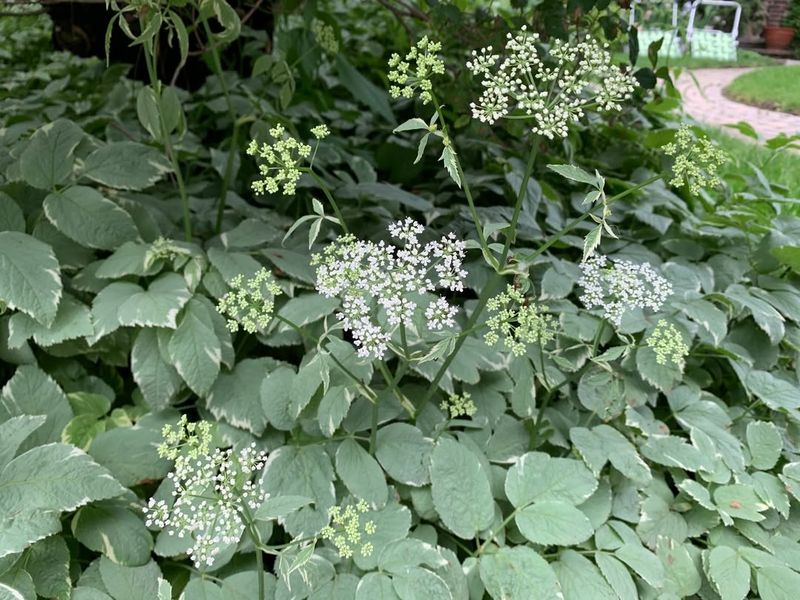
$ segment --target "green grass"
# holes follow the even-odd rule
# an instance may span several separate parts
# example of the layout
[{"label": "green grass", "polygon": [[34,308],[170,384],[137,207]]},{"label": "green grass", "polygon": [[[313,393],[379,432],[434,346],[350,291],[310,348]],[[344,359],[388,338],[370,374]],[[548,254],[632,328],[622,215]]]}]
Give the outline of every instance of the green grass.
[{"label": "green grass", "polygon": [[[659,66],[666,65],[671,68],[687,68],[691,69],[700,68],[757,67],[779,65],[780,61],[770,57],[746,50],[738,50],[737,61],[723,61],[701,58],[694,58],[690,56],[684,56],[677,58],[663,57],[659,57]],[[650,66],[647,57],[640,56],[637,61],[636,67]],[[628,56],[623,53],[618,53],[615,58],[619,61],[628,61]]]},{"label": "green grass", "polygon": [[760,145],[736,138],[730,136],[718,129],[707,129],[710,137],[732,158],[721,170],[722,177],[728,179],[728,175],[734,176],[741,175],[751,175],[752,171],[746,164],[751,163],[761,169],[771,184],[786,187],[790,196],[800,198],[800,153],[786,150],[778,151],[772,150]]},{"label": "green grass", "polygon": [[737,77],[725,90],[725,95],[740,102],[757,106],[796,114],[800,114],[800,66],[772,66],[758,69]]}]

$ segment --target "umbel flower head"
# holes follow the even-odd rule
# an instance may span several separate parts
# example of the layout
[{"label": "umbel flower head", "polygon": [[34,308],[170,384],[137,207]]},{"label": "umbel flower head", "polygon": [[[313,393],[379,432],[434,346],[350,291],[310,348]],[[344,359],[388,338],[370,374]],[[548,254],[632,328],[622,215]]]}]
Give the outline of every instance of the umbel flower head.
[{"label": "umbel flower head", "polygon": [[605,317],[618,327],[624,313],[635,308],[648,308],[655,312],[659,310],[673,291],[672,285],[648,263],[638,264],[625,260],[610,261],[605,255],[595,255],[581,264],[582,276],[578,283],[585,289],[580,301],[588,308],[598,307],[603,308]]},{"label": "umbel flower head", "polygon": [[283,292],[274,279],[272,275],[265,267],[258,271],[254,277],[245,281],[243,275],[239,274],[233,278],[230,284],[232,290],[224,295],[219,301],[217,308],[222,315],[227,317],[227,326],[231,332],[237,332],[240,326],[248,333],[254,333],[265,328],[269,323],[272,317],[274,306],[274,298]]},{"label": "umbel flower head", "polygon": [[168,475],[173,487],[173,502],[169,503],[151,498],[144,509],[146,525],[165,529],[168,534],[181,538],[189,537],[194,541],[188,553],[197,568],[212,566],[222,545],[238,543],[244,530],[245,515],[259,508],[268,496],[253,480],[266,462],[266,452],[256,450],[255,443],[236,452],[231,449],[209,451],[209,423],[187,423],[183,418],[177,429],[165,428],[165,442],[159,449],[160,455],[175,460],[174,470]]},{"label": "umbel flower head", "polygon": [[362,519],[369,510],[368,505],[363,499],[356,504],[349,504],[345,507],[335,506],[329,509],[330,524],[322,529],[321,534],[322,538],[332,541],[341,558],[351,558],[356,551],[362,556],[370,556],[373,550],[373,543],[364,540],[376,532],[375,521]]},{"label": "umbel flower head", "polygon": [[392,54],[388,63],[390,70],[388,78],[392,84],[389,91],[392,98],[413,98],[415,90],[419,90],[419,97],[423,104],[429,103],[432,99],[432,87],[431,76],[444,74],[444,63],[436,53],[441,50],[441,43],[430,41],[426,35],[416,43],[406,55],[403,60],[398,53]]},{"label": "umbel flower head", "polygon": [[324,52],[333,55],[338,54],[339,48],[339,44],[336,38],[334,30],[332,26],[317,18],[313,18],[311,24],[311,30],[316,42]]},{"label": "umbel flower head", "polygon": [[450,419],[454,419],[463,416],[471,417],[478,411],[468,392],[464,392],[460,395],[456,394],[450,394],[448,399],[442,401],[440,407],[444,412],[448,414]]},{"label": "umbel flower head", "polygon": [[473,117],[490,124],[502,118],[528,118],[533,121],[532,131],[550,138],[567,137],[569,123],[578,121],[584,115],[584,110],[595,105],[601,110],[620,110],[622,102],[630,97],[638,84],[635,79],[612,64],[612,55],[596,41],[588,37],[583,41],[574,44],[554,39],[547,56],[540,55],[538,34],[530,32],[524,27],[516,34],[509,33],[503,55],[494,53],[492,45],[474,52],[467,66],[474,76],[482,78],[483,91],[477,102],[471,104]]},{"label": "umbel flower head", "polygon": [[[388,229],[391,235],[401,246],[356,239],[352,234],[341,236],[321,253],[313,256],[312,263],[317,268],[317,291],[327,297],[341,298],[341,310],[337,315],[346,330],[351,332],[360,357],[383,358],[393,330],[399,325],[411,326],[422,295],[440,288],[455,291],[463,291],[465,244],[452,233],[423,245],[418,238],[424,231],[423,226],[412,219],[408,218],[391,224]],[[439,330],[453,326],[457,308],[440,296],[426,304],[424,312],[429,330]]]},{"label": "umbel flower head", "polygon": [[510,284],[504,292],[499,294],[487,301],[487,310],[492,314],[487,320],[488,332],[483,336],[488,345],[495,345],[502,336],[505,346],[516,356],[521,356],[525,351],[528,344],[539,343],[543,345],[554,338],[556,325],[555,317],[546,313],[548,307],[543,305],[539,306],[528,303],[521,292]]},{"label": "umbel flower head", "polygon": [[672,168],[673,177],[670,181],[670,185],[679,186],[685,182],[693,194],[699,194],[701,188],[720,185],[720,179],[717,174],[718,168],[726,161],[726,154],[718,148],[706,137],[696,138],[689,126],[684,124],[678,129],[674,141],[665,145],[663,149],[666,154],[675,158]]},{"label": "umbel flower head", "polygon": [[[311,146],[301,142],[288,134],[283,126],[279,124],[269,130],[269,135],[274,139],[271,143],[263,142],[260,146],[256,140],[252,140],[247,149],[247,153],[260,159],[259,171],[262,178],[252,182],[252,189],[258,194],[268,193],[275,194],[280,190],[284,195],[294,195],[296,191],[296,185],[302,174],[301,167],[305,160],[313,159]],[[320,140],[328,135],[327,125],[314,126],[311,131],[316,139]]]},{"label": "umbel flower head", "polygon": [[689,352],[689,347],[685,342],[682,334],[674,324],[670,323],[663,319],[660,319],[651,334],[649,335],[646,344],[655,352],[657,363],[663,365],[669,362],[682,367],[685,358]]}]

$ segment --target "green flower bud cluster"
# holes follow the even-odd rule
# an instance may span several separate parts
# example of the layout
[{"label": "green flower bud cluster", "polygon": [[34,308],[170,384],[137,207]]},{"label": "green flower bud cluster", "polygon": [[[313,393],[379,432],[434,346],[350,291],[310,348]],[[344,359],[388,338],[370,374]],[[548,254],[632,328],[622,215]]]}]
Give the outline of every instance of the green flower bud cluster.
[{"label": "green flower bud cluster", "polygon": [[662,147],[666,155],[675,157],[670,185],[679,186],[686,182],[693,194],[699,194],[701,188],[719,185],[721,181],[716,171],[726,161],[726,154],[718,148],[707,138],[695,138],[690,127],[686,125],[682,125],[677,132],[674,141]]},{"label": "green flower bud cluster", "polygon": [[321,532],[322,538],[332,541],[341,558],[351,558],[356,550],[363,556],[369,556],[374,549],[372,543],[363,539],[376,533],[375,521],[369,520],[362,521],[362,516],[369,511],[367,503],[361,499],[356,505],[349,504],[345,507],[335,506],[328,509],[332,524],[323,528]]},{"label": "green flower bud cluster", "polygon": [[332,26],[319,19],[313,18],[311,24],[311,30],[314,36],[316,43],[321,47],[323,51],[329,54],[334,55],[338,54],[339,48],[339,44]]},{"label": "green flower bud cluster", "polygon": [[283,292],[274,279],[272,275],[265,267],[258,271],[254,277],[245,281],[243,275],[237,275],[230,283],[232,290],[223,296],[219,301],[217,308],[220,313],[227,317],[227,326],[231,332],[237,332],[240,326],[248,333],[254,333],[263,329],[268,325],[272,317],[274,306],[274,298]]},{"label": "green flower bud cluster", "polygon": [[532,304],[528,304],[522,293],[510,284],[505,291],[490,299],[487,304],[487,309],[492,315],[486,320],[489,331],[485,334],[484,339],[488,345],[496,345],[502,336],[505,345],[516,357],[525,354],[527,344],[539,343],[543,345],[555,337],[556,320],[552,315],[546,314],[548,307],[544,305],[537,306]]},{"label": "green flower bud cluster", "polygon": [[392,98],[412,98],[416,88],[420,90],[419,98],[425,104],[432,101],[432,87],[431,76],[444,74],[444,63],[436,53],[441,51],[441,43],[430,41],[426,35],[416,43],[403,60],[397,53],[393,53],[388,63],[391,70],[388,75],[389,81],[393,83],[389,91]]},{"label": "green flower bud cluster", "polygon": [[647,345],[655,352],[657,363],[663,365],[669,362],[682,367],[685,358],[689,352],[689,348],[677,327],[661,318],[647,340]]},{"label": "green flower bud cluster", "polygon": [[161,433],[164,440],[158,447],[159,456],[175,461],[183,451],[188,458],[197,458],[208,453],[212,437],[212,423],[204,421],[188,422],[187,415],[182,415],[175,427],[169,424],[163,426]]},{"label": "green flower bud cluster", "polygon": [[451,394],[447,400],[442,401],[440,408],[447,413],[449,413],[449,418],[454,419],[462,416],[471,417],[476,413],[477,409],[468,392],[464,392],[460,395],[456,394]]},{"label": "green flower bud cluster", "polygon": [[300,142],[286,133],[285,128],[281,125],[277,125],[269,130],[269,135],[274,139],[272,143],[263,142],[260,146],[256,140],[252,140],[246,150],[249,155],[262,159],[259,169],[262,179],[257,180],[252,183],[252,189],[258,194],[269,193],[274,194],[281,190],[284,195],[294,195],[296,191],[296,185],[302,174],[300,167],[304,160],[310,158],[312,150],[311,146]]}]

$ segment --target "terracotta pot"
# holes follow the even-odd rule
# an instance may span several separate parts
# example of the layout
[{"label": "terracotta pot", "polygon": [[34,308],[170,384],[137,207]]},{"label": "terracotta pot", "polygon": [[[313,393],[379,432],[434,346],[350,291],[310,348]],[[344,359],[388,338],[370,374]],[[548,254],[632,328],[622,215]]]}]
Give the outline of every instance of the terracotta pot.
[{"label": "terracotta pot", "polygon": [[765,26],[764,31],[765,44],[768,49],[784,50],[784,49],[788,48],[795,34],[795,29],[791,27],[779,26]]}]

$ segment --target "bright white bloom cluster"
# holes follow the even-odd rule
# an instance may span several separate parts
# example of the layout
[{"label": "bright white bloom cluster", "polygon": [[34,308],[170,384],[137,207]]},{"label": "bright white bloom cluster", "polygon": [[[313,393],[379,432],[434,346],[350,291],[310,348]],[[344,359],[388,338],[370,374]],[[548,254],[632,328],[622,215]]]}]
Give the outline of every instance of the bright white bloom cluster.
[{"label": "bright white bloom cluster", "polygon": [[[419,296],[440,288],[455,291],[463,291],[463,280],[467,274],[462,265],[465,255],[465,244],[452,233],[423,245],[418,239],[425,229],[422,225],[410,218],[389,225],[390,235],[403,245],[397,246],[381,242],[358,240],[352,235],[341,236],[321,253],[311,259],[317,270],[317,290],[326,297],[338,297],[342,300],[341,311],[337,315],[346,330],[351,332],[360,357],[382,358],[394,328],[400,324],[410,326],[418,307]],[[454,326],[454,319],[457,309],[440,296],[428,303],[424,311],[429,329],[438,330]]]},{"label": "bright white bloom cluster", "polygon": [[659,310],[673,291],[672,285],[648,263],[638,264],[625,260],[611,261],[604,255],[595,255],[581,264],[582,276],[578,283],[585,289],[580,299],[587,308],[600,307],[604,309],[605,317],[619,327],[623,314],[627,311],[636,308],[648,308],[655,312]]},{"label": "bright white bloom cluster", "polygon": [[727,158],[725,153],[714,145],[708,138],[696,138],[688,125],[682,125],[677,132],[674,142],[667,144],[663,147],[664,153],[675,158],[672,168],[673,177],[670,181],[670,185],[679,186],[686,182],[689,186],[692,193],[699,194],[701,187],[711,187],[721,184],[717,171]]},{"label": "bright white bloom cluster", "polygon": [[342,558],[351,558],[356,550],[363,556],[370,556],[374,548],[372,542],[364,541],[365,537],[372,536],[377,530],[375,523],[371,520],[362,521],[362,516],[369,511],[368,505],[363,499],[355,505],[350,504],[345,507],[336,506],[329,508],[329,515],[331,519],[331,524],[323,528],[321,532],[323,539],[331,540]]},{"label": "bright white bloom cluster", "polygon": [[317,43],[322,49],[325,52],[332,55],[338,54],[339,48],[339,44],[332,26],[319,19],[313,18],[311,24],[311,30]]},{"label": "bright white bloom cluster", "polygon": [[[265,452],[256,450],[255,444],[238,451],[216,449],[208,454],[207,441],[199,447],[187,441],[192,435],[184,432],[175,437],[165,437],[168,450],[161,455],[176,456],[174,470],[168,476],[173,485],[174,502],[169,503],[151,498],[145,508],[146,525],[166,529],[167,533],[182,538],[189,536],[194,542],[188,553],[197,568],[212,566],[221,545],[238,543],[245,528],[245,515],[259,508],[268,497],[252,479],[263,469],[267,457]],[[174,452],[188,446],[188,451]]]},{"label": "bright white bloom cluster", "polygon": [[388,75],[389,81],[393,83],[389,91],[392,98],[413,98],[415,88],[419,88],[421,101],[426,104],[432,101],[432,87],[431,76],[444,74],[444,63],[436,53],[441,50],[441,43],[430,41],[426,35],[416,43],[403,60],[397,53],[392,54],[388,64],[391,70]]},{"label": "bright white bloom cluster", "polygon": [[232,290],[224,295],[219,301],[217,308],[222,315],[226,316],[228,329],[232,332],[237,332],[240,326],[248,333],[254,333],[265,328],[269,323],[272,317],[274,306],[274,297],[282,293],[281,287],[274,280],[272,275],[265,267],[258,271],[254,277],[247,280],[240,274],[233,278],[230,283]]},{"label": "bright white bloom cluster", "polygon": [[318,140],[323,139],[330,135],[329,129],[326,124],[321,124],[311,128],[310,133]]},{"label": "bright white bloom cluster", "polygon": [[247,150],[248,154],[262,159],[259,169],[262,179],[252,182],[252,188],[258,195],[267,192],[273,194],[281,190],[284,195],[293,195],[296,190],[296,185],[301,176],[300,164],[311,156],[312,149],[310,145],[302,143],[288,134],[283,126],[279,124],[269,130],[269,135],[275,140],[270,143],[264,142],[260,146],[256,140],[251,141]]},{"label": "bright white bloom cluster", "polygon": [[504,56],[494,54],[492,46],[473,52],[472,60],[467,62],[467,68],[477,77],[481,77],[484,90],[478,101],[471,104],[473,117],[490,124],[507,117],[528,118],[533,120],[533,132],[551,138],[567,136],[569,123],[579,121],[587,107],[595,105],[602,110],[620,110],[622,102],[631,96],[637,84],[635,79],[612,64],[612,55],[596,41],[590,38],[574,44],[557,39],[550,45],[549,58],[540,56],[538,34],[529,32],[524,26],[516,35],[508,33]]}]

